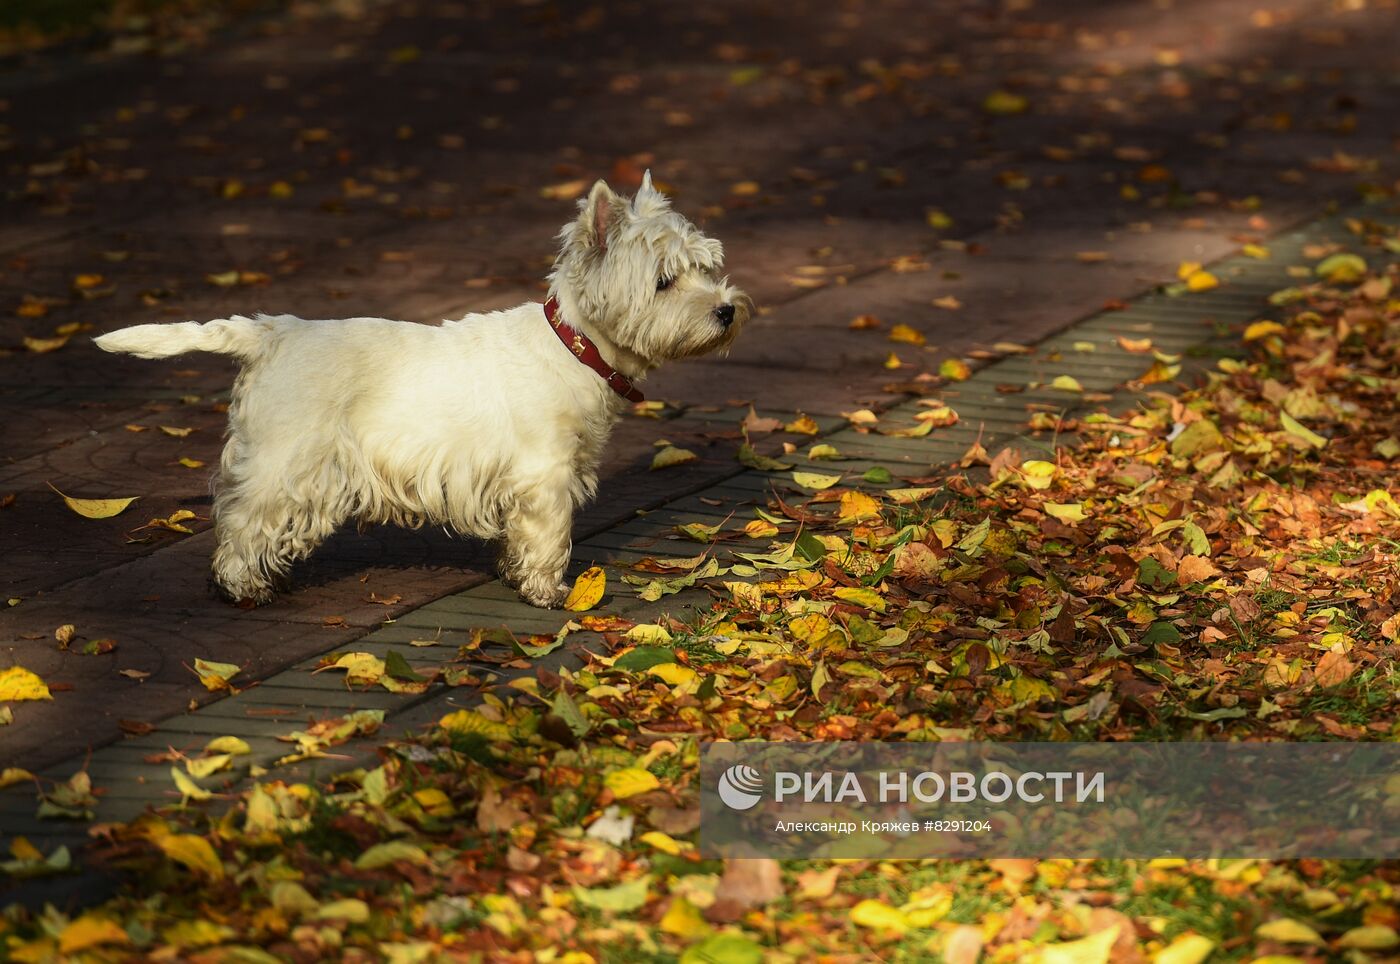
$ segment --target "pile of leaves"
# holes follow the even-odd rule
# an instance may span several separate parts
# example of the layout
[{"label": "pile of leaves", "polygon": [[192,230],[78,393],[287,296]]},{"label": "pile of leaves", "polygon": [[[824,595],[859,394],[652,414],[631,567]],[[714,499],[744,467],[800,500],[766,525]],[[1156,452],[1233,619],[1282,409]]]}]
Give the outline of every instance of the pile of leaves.
[{"label": "pile of leaves", "polygon": [[[1075,431],[1082,443],[1044,458],[972,448],[955,474],[939,479],[798,473],[806,499],[774,494],[754,518],[683,527],[708,548],[690,559],[648,559],[622,575],[651,600],[699,584],[714,596],[708,610],[640,625],[603,611],[577,619],[599,638],[582,669],[483,684],[476,708],[454,711],[411,739],[384,743],[381,765],[342,774],[324,786],[283,783],[274,771],[226,808],[172,810],[97,832],[108,865],[140,871],[124,894],[79,916],[9,910],[1,926],[10,957],[229,961],[355,959],[665,960],[706,961],[921,959],[1053,962],[1372,959],[1398,953],[1400,865],[1383,862],[1218,860],[706,862],[696,853],[698,745],[703,740],[1400,740],[1397,596],[1400,508],[1391,490],[1400,444],[1400,272],[1378,255],[1400,248],[1392,233],[1357,222],[1357,253],[1321,251],[1314,281],[1274,295],[1275,318],[1250,325],[1197,388],[1176,395],[1144,391],[1130,414],[1099,413],[1053,429]],[[14,841],[10,872],[42,872],[51,856]],[[588,572],[574,599],[580,609],[602,596],[601,572]]]}]

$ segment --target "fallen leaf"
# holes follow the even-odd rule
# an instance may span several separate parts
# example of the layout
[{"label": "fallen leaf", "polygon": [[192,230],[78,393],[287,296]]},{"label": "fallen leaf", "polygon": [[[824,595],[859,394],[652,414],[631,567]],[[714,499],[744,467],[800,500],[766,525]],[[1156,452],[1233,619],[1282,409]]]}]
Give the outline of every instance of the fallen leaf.
[{"label": "fallen leaf", "polygon": [[564,603],[564,608],[570,611],[579,612],[591,609],[597,605],[604,596],[606,585],[606,576],[602,567],[594,566],[586,570],[579,576]]},{"label": "fallen leaf", "polygon": [[86,518],[93,519],[104,519],[118,515],[140,497],[101,499],[78,499],[66,495],[50,484],[50,488],[60,496],[72,511]]},{"label": "fallen leaf", "polygon": [[52,700],[48,687],[38,675],[20,666],[13,666],[0,671],[0,701]]}]

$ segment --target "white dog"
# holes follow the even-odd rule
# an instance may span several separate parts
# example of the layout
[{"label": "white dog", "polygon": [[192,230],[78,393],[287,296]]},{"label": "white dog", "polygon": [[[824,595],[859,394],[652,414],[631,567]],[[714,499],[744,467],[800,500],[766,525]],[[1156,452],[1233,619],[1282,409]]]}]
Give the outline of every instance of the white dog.
[{"label": "white dog", "polygon": [[722,247],[677,213],[652,185],[649,172],[630,204],[599,180],[580,206],[580,217],[563,228],[547,301],[431,326],[374,318],[310,321],[287,315],[129,327],[95,339],[101,349],[155,359],[198,350],[234,355],[244,366],[234,385],[214,507],[217,544],[212,563],[214,582],[234,601],[268,602],[281,576],[347,520],[415,526],[430,523],[483,539],[503,539],[500,573],[532,605],[557,608],[568,593],[563,577],[570,553],[572,510],[594,494],[605,439],[628,403],[642,400],[632,383],[664,360],[695,356],[727,346],[753,311],[749,297],[721,277]]}]

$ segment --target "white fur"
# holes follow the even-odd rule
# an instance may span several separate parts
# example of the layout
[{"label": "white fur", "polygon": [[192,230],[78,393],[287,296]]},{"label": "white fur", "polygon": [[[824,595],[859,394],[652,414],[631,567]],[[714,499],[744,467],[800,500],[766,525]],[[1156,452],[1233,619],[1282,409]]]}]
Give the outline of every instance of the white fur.
[{"label": "white fur", "polygon": [[[596,491],[597,469],[610,430],[627,405],[599,375],[578,361],[551,330],[540,304],[529,303],[507,311],[469,316],[434,327],[376,318],[310,321],[286,315],[130,327],[95,339],[102,349],[155,359],[194,350],[230,353],[244,362],[233,391],[214,507],[217,543],[212,565],[215,582],[230,598],[267,602],[278,579],[346,521],[444,525],[464,535],[503,540],[501,573],[534,605],[558,606],[564,597],[573,510]],[[647,178],[631,204],[597,181],[577,219],[561,231],[562,249],[549,279],[564,321],[588,335],[612,366],[636,379],[663,360],[694,355],[726,346],[753,310],[747,296],[719,276],[722,248],[671,209]],[[734,322],[724,327],[715,309],[734,305]],[[667,290],[656,290],[659,276],[675,280]]]}]

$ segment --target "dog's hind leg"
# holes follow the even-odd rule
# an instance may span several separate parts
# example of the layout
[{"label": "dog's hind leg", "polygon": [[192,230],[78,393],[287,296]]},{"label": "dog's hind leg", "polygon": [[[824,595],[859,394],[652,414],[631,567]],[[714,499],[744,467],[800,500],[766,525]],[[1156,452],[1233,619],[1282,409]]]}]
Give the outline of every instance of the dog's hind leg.
[{"label": "dog's hind leg", "polygon": [[504,581],[515,587],[522,598],[534,605],[545,608],[560,608],[570,589],[563,581],[572,546],[571,539],[573,501],[570,492],[568,471],[563,470],[538,481],[519,493],[505,520],[505,541],[500,568]]},{"label": "dog's hind leg", "polygon": [[[276,596],[277,586],[294,562],[307,556],[345,520],[346,508],[320,504],[295,490],[294,464],[269,466],[266,455],[256,469],[228,460],[215,499],[213,512],[217,544],[212,561],[213,579],[223,593],[234,601],[250,600],[260,605],[271,601]],[[230,451],[236,452],[236,440],[230,440]]]}]

